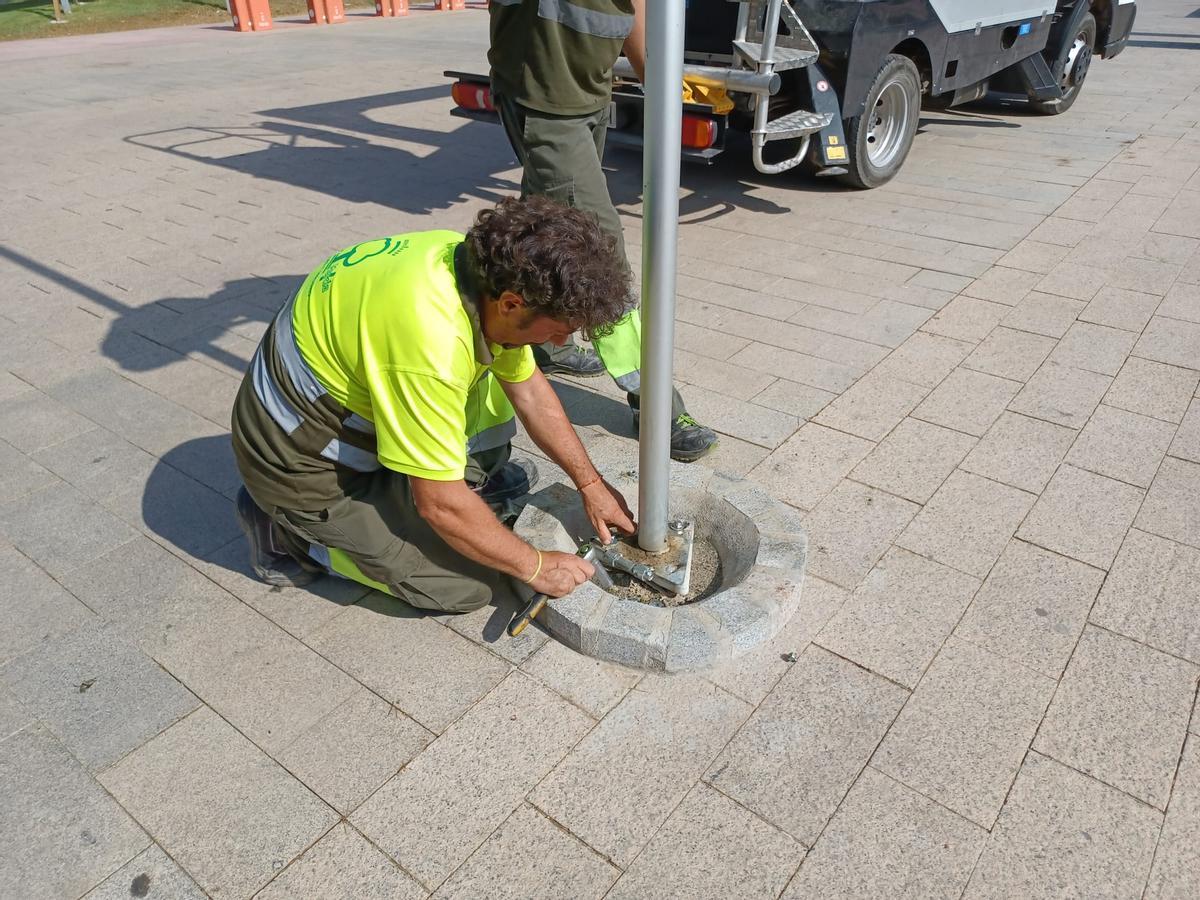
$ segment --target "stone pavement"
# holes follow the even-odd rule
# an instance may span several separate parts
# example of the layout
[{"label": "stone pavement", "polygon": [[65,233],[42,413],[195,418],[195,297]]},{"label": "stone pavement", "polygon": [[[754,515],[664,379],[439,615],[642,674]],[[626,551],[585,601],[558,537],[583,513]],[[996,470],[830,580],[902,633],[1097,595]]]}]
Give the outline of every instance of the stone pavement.
[{"label": "stone pavement", "polygon": [[[0,46],[4,148],[0,166],[0,611],[0,896],[25,898],[190,897],[1150,897],[1200,897],[1200,243],[1200,25],[1193,0],[1142,0],[1137,39],[1119,60],[1098,64],[1076,109],[1052,120],[997,106],[928,115],[902,178],[863,194],[800,178],[759,178],[743,157],[684,173],[677,370],[693,412],[724,432],[712,466],[756,479],[805,515],[811,562],[801,610],[777,641],[709,679],[644,677],[595,664],[532,632],[508,642],[498,614],[439,620],[331,580],[311,591],[271,590],[249,578],[230,503],[237,483],[226,436],[231,396],[267,319],[303,275],[330,252],[358,239],[428,227],[465,227],[477,210],[516,190],[517,174],[499,128],[450,118],[442,68],[482,68],[487,21],[480,10],[241,35],[209,27]],[[607,383],[558,384],[596,458],[628,467],[635,451],[627,412]],[[635,252],[640,239],[638,158],[614,152],[612,183]]]}]

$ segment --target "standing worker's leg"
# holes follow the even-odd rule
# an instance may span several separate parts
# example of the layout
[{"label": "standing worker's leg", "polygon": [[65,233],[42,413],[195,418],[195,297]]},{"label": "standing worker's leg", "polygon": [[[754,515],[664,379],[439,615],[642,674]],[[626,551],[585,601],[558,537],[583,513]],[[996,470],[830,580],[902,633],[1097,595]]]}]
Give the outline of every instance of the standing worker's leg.
[{"label": "standing worker's leg", "polygon": [[[511,144],[523,166],[522,194],[540,194],[595,214],[602,228],[615,239],[619,253],[628,266],[621,222],[610,196],[601,163],[607,131],[607,107],[587,117],[552,116],[531,111],[500,95],[495,100]],[[593,341],[608,373],[626,391],[637,422],[640,403],[641,335],[640,312],[635,309],[614,326],[612,332]],[[674,389],[671,453],[676,460],[692,461],[706,454],[718,441],[715,433],[688,415],[678,391]]]},{"label": "standing worker's leg", "polygon": [[[522,197],[533,195],[549,196],[566,205],[572,205],[569,175],[564,182],[553,173],[532,174],[525,137],[526,117],[524,108],[505,97],[496,94],[494,101],[512,148],[523,168]],[[548,342],[534,347],[535,358],[542,371],[547,374],[563,373],[580,377],[595,377],[604,374],[605,366],[595,353],[580,346],[573,339],[561,346]]]}]

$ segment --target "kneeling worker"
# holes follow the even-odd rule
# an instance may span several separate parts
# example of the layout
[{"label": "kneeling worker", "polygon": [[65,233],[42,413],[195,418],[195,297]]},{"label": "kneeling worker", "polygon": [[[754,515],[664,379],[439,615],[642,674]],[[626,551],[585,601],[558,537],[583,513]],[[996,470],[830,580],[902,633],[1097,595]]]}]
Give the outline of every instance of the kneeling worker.
[{"label": "kneeling worker", "polygon": [[503,573],[552,597],[564,596],[592,575],[591,564],[571,554],[536,550],[503,526],[489,506],[529,491],[531,464],[509,460],[516,413],[537,445],[574,480],[597,536],[609,538],[608,525],[630,533],[636,528],[624,498],[600,477],[570,424],[558,398],[534,363],[531,345],[566,341],[574,330],[600,334],[627,311],[630,293],[626,266],[595,217],[539,197],[506,200],[480,214],[467,235],[446,231],[411,233],[363,243],[335,255],[310,275],[265,333],[236,399],[232,423],[235,456],[246,485],[236,506],[258,576],[271,584],[299,585],[325,570],[358,581],[423,608],[446,612],[472,611],[488,603]]}]

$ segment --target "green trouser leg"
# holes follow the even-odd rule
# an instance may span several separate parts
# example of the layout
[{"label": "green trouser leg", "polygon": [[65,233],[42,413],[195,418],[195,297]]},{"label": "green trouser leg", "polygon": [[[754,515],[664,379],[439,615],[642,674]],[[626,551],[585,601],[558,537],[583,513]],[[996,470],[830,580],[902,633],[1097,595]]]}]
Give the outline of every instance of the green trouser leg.
[{"label": "green trouser leg", "polygon": [[[611,199],[601,163],[607,131],[608,107],[586,116],[556,116],[531,110],[502,95],[495,95],[494,101],[513,149],[523,167],[522,196],[542,195],[596,215],[602,228],[615,239],[621,259],[628,265],[621,221]],[[629,393],[640,396],[641,340],[640,310],[634,309],[614,325],[610,334],[596,337],[593,343],[608,372],[618,385]],[[677,390],[673,390],[673,418],[685,412],[683,401]]]},{"label": "green trouser leg", "polygon": [[[298,559],[309,558],[334,575],[349,579],[409,602],[412,606],[437,612],[468,612],[488,604],[501,586],[501,574],[476,563],[454,550],[425,522],[416,509],[408,476],[383,468],[366,479],[356,479],[354,489],[325,509],[307,512],[271,506],[264,511],[278,524],[287,552]],[[508,444],[469,456],[465,478],[470,483],[482,482],[507,462],[512,449]]]}]

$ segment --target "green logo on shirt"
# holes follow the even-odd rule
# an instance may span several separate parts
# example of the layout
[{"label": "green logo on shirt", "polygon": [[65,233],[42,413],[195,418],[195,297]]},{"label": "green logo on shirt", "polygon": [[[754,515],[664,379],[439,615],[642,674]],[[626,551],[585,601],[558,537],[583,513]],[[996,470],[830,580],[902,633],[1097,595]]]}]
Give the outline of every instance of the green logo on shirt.
[{"label": "green logo on shirt", "polygon": [[395,241],[389,237],[358,244],[329,258],[317,273],[317,278],[321,285],[322,292],[327,294],[339,264],[347,268],[352,267],[385,253],[394,256],[409,247],[409,239],[403,238]]}]

